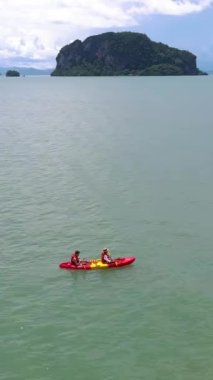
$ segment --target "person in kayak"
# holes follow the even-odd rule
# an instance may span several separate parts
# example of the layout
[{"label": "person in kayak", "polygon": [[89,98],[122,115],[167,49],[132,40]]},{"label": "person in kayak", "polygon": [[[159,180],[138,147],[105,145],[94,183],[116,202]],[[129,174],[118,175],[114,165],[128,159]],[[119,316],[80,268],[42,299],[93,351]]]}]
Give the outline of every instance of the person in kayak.
[{"label": "person in kayak", "polygon": [[79,258],[80,252],[79,250],[75,250],[71,255],[71,263],[72,265],[79,266],[81,263]]},{"label": "person in kayak", "polygon": [[111,257],[110,252],[107,248],[103,248],[103,250],[101,252],[101,259],[102,263],[110,263],[114,262]]}]

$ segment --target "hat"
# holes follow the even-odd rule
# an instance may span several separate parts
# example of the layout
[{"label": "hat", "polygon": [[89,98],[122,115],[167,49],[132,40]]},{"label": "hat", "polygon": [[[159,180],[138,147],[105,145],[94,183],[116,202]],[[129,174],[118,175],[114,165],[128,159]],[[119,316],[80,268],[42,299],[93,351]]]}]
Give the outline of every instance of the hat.
[{"label": "hat", "polygon": [[103,251],[108,251],[108,249],[107,248],[103,248]]}]

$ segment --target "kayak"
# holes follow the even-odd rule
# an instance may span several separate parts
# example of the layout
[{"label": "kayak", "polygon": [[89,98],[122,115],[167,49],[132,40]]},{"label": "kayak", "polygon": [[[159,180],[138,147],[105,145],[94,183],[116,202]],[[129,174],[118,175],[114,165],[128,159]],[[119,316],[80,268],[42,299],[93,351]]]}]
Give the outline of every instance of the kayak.
[{"label": "kayak", "polygon": [[71,264],[70,261],[59,264],[60,269],[77,270],[85,270],[100,269],[104,269],[121,267],[126,266],[131,264],[137,259],[133,256],[130,257],[119,258],[115,259],[112,263],[104,263],[99,259],[92,260],[82,261],[81,265],[77,266]]}]

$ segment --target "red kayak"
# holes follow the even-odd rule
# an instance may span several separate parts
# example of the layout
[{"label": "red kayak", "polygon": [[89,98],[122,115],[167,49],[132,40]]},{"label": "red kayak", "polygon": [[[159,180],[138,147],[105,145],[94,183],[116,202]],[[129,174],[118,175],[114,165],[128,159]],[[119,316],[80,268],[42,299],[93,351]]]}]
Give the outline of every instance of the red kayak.
[{"label": "red kayak", "polygon": [[59,264],[60,269],[77,270],[85,270],[100,269],[104,269],[121,267],[126,266],[131,264],[137,259],[133,256],[130,257],[120,258],[115,259],[112,263],[102,263],[101,259],[93,260],[83,261],[82,260],[81,265],[77,266],[71,264],[70,261]]}]

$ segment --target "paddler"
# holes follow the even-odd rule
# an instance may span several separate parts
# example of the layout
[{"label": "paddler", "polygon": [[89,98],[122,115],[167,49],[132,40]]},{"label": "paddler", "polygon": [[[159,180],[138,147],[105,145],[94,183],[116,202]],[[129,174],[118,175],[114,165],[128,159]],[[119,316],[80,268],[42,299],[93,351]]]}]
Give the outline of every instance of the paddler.
[{"label": "paddler", "polygon": [[77,266],[78,266],[82,263],[81,262],[79,258],[80,252],[79,250],[75,250],[71,255],[71,264]]},{"label": "paddler", "polygon": [[110,263],[114,262],[111,257],[110,251],[106,248],[103,248],[101,252],[101,259],[102,263]]}]

